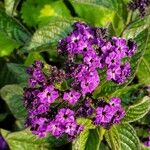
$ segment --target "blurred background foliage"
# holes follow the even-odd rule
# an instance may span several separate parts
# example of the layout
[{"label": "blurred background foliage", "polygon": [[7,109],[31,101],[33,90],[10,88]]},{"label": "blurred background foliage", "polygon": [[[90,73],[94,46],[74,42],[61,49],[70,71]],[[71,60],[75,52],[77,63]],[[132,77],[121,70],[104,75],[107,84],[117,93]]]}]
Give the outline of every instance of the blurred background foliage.
[{"label": "blurred background foliage", "polygon": [[[122,36],[128,39],[130,38],[134,38],[141,33],[141,37],[145,37],[143,40],[139,39],[144,47],[140,58],[135,58],[141,60],[135,65],[136,69],[132,81],[129,85],[124,87],[124,88],[111,93],[111,95],[120,96],[122,99],[123,106],[127,107],[141,100],[146,95],[150,95],[149,84],[150,86],[150,40],[149,35],[150,31],[148,30],[150,26],[150,12],[148,9],[145,18],[141,19],[137,12],[130,12],[127,7],[128,0],[4,0],[0,2],[0,67],[1,71],[0,76],[0,93],[1,97],[0,102],[0,123],[1,133],[5,138],[9,144],[10,148],[14,150],[24,149],[27,150],[31,145],[33,150],[38,148],[39,144],[45,140],[46,145],[43,146],[46,150],[53,141],[47,143],[47,139],[41,139],[37,140],[29,131],[24,130],[24,120],[26,115],[26,111],[23,106],[22,97],[23,89],[27,83],[26,67],[32,64],[36,60],[41,60],[52,65],[60,66],[62,59],[58,57],[56,48],[58,40],[64,37],[72,30],[71,26],[74,21],[83,21],[93,26],[102,27],[107,27],[109,36]],[[138,135],[141,139],[147,136],[147,129],[150,128],[150,114],[148,114],[143,118],[133,123],[132,123],[136,130]],[[111,91],[115,87],[106,85]],[[35,142],[31,143],[32,138]],[[99,92],[94,95],[99,95]],[[67,144],[68,150],[70,148]],[[105,142],[101,144],[105,144]]]}]

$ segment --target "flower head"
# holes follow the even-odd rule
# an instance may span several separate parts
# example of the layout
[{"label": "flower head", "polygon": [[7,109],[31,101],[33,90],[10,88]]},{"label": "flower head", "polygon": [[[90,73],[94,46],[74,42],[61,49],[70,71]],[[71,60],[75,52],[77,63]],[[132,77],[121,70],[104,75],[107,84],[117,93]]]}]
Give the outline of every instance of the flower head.
[{"label": "flower head", "polygon": [[38,93],[37,97],[40,99],[41,103],[49,103],[50,104],[54,102],[59,96],[58,91],[56,91],[52,85],[50,85],[46,87],[42,92]]}]

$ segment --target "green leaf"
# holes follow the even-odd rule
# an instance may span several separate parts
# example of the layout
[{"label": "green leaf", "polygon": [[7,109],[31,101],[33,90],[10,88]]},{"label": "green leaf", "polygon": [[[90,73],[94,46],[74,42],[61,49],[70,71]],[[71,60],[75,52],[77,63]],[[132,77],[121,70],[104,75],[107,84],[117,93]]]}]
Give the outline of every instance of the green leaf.
[{"label": "green leaf", "polygon": [[106,131],[105,136],[105,138],[110,148],[114,150],[121,150],[121,145],[119,135],[117,130],[115,126],[113,126],[110,130]]},{"label": "green leaf", "polygon": [[137,84],[133,84],[135,85],[131,85],[126,87],[122,89],[120,89],[115,92],[114,92],[112,96],[114,97],[118,97],[120,98],[123,105],[127,106],[139,101],[139,100],[143,99],[143,98],[147,93],[146,89],[142,86],[144,85]]},{"label": "green leaf", "polygon": [[57,150],[58,148],[59,147],[65,144],[69,141],[67,141],[63,138],[56,139],[56,138],[50,135],[47,135],[47,136],[43,138],[39,138],[39,137],[33,134],[32,133],[29,128],[16,132],[12,132],[12,133],[8,131],[1,129],[0,131],[2,135],[8,144],[10,149],[13,150],[45,150]]},{"label": "green leaf", "polygon": [[71,1],[71,5],[72,4],[74,8],[76,13],[77,13],[79,17],[84,19],[87,22],[92,25],[97,26],[105,26],[109,24],[109,23],[113,21],[114,13],[115,15],[114,11],[111,10],[101,5],[100,5],[97,7],[94,6],[96,5],[88,5],[87,3],[83,3],[78,1],[79,2],[75,1]]},{"label": "green leaf", "polygon": [[24,48],[24,51],[28,52],[32,50],[35,50],[49,48],[52,46],[57,44],[59,40],[67,36],[68,33],[71,32],[72,27],[71,29],[72,23],[75,21],[64,20],[66,19],[61,20],[63,19],[59,19],[53,22],[51,22],[47,25],[46,25],[43,27],[37,30],[34,34],[31,40],[28,45]]},{"label": "green leaf", "polygon": [[92,123],[93,122],[89,119],[81,118],[77,118],[77,123],[83,125],[85,130],[92,129],[96,128],[95,127]]},{"label": "green leaf", "polygon": [[28,78],[27,77],[26,69],[28,68],[21,64],[9,63],[8,63],[7,66],[9,71],[14,75],[18,82],[16,83],[26,83]]},{"label": "green leaf", "polygon": [[39,54],[41,53],[36,52],[32,52],[30,53],[29,53],[27,58],[26,59],[24,64],[27,66],[28,66],[34,63],[35,60],[39,60],[44,61],[43,57]]},{"label": "green leaf", "polygon": [[108,1],[104,0],[72,0],[75,2],[86,4],[90,5],[99,6],[100,6],[100,5],[113,10],[117,12],[120,17],[120,15],[124,16],[125,14],[124,13],[126,12],[122,12],[126,9],[122,7],[125,6],[124,2],[121,0],[114,0],[116,1],[112,0],[106,0]]},{"label": "green leaf", "polygon": [[82,133],[81,131],[81,133],[73,142],[72,146],[72,150],[91,150],[89,149],[93,147],[92,146],[94,147],[92,148],[96,150],[99,146],[100,142],[99,144],[99,138],[98,133],[96,129],[94,131],[95,126],[92,124],[91,120],[83,118],[78,118],[77,120],[78,124],[80,124],[84,126],[84,129]]},{"label": "green leaf", "polygon": [[149,15],[147,16],[146,16],[142,19],[143,18],[139,19],[139,18],[135,20],[134,21],[129,23],[126,27],[123,33],[123,37],[128,38],[128,39],[131,38],[135,38],[138,34],[144,30],[149,27],[150,21],[150,15]]},{"label": "green leaf", "polygon": [[116,35],[120,35],[127,21],[128,13],[126,4],[123,1],[123,0],[102,0],[80,0],[71,0],[71,2],[75,9],[79,17],[83,18],[88,22],[93,25],[102,26],[107,26],[111,21]]},{"label": "green leaf", "polygon": [[[150,37],[149,37],[146,42],[147,46],[146,47],[145,52],[142,58],[141,59],[141,60],[138,71],[137,70],[137,75],[140,83],[149,84],[150,82],[150,75],[149,77],[150,71]],[[147,28],[149,28],[150,20],[150,15],[145,16],[143,19],[137,19],[135,20],[127,26],[123,33],[123,36],[127,38],[134,38],[141,32]],[[150,34],[150,31],[148,31],[149,33],[147,34]]]},{"label": "green leaf", "polygon": [[30,34],[18,21],[11,17],[7,15],[2,11],[0,11],[0,31],[4,33],[5,33],[6,36],[8,36],[8,38],[13,40],[17,42],[18,44],[23,45],[28,41],[29,41],[30,37]]},{"label": "green leaf", "polygon": [[[62,0],[57,1],[49,0],[35,0],[37,1],[31,0],[28,0],[24,1],[21,11],[22,16],[21,16],[23,20],[28,26],[32,26],[36,27],[38,25],[42,26],[46,24],[54,18],[57,17],[71,17],[70,13],[66,6],[65,5]],[[35,13],[30,13],[31,11]]]},{"label": "green leaf", "polygon": [[1,64],[0,67],[1,67],[0,82],[0,87],[1,87],[7,84],[17,84],[15,83],[22,84],[26,84],[27,82],[27,78],[26,67],[24,65],[20,64],[9,63],[5,64],[6,63],[2,61],[0,64]]},{"label": "green leaf", "polygon": [[26,111],[24,106],[23,105],[23,89],[18,85],[8,85],[4,86],[0,91],[0,94],[3,100],[5,100],[5,101],[7,104],[10,110],[16,119],[17,119],[23,123],[24,123],[24,121],[26,117]]},{"label": "green leaf", "polygon": [[1,122],[7,117],[8,113],[6,112],[4,113],[0,113],[0,122]]},{"label": "green leaf", "polygon": [[8,15],[12,16],[14,13],[14,8],[16,1],[17,0],[4,0],[5,10]]},{"label": "green leaf", "polygon": [[129,106],[126,111],[126,114],[122,121],[125,122],[133,122],[145,116],[150,110],[150,98],[147,96],[145,97],[140,101],[139,102],[139,103]]},{"label": "green leaf", "polygon": [[14,40],[9,38],[5,33],[1,32],[0,33],[0,37],[4,37],[0,39],[0,46],[1,50],[0,53],[0,57],[7,56],[11,54],[11,53],[14,49],[19,47],[19,44]]},{"label": "green leaf", "polygon": [[140,150],[140,143],[135,131],[133,127],[127,123],[123,123],[123,124],[118,125],[116,128],[118,132],[120,140],[121,146],[121,150]]},{"label": "green leaf", "polygon": [[150,84],[150,36],[147,43],[148,43],[148,44],[147,48],[142,59],[140,64],[139,67],[137,74],[138,78],[140,83],[143,83],[147,85]]},{"label": "green leaf", "polygon": [[98,131],[96,129],[93,129],[89,130],[85,130],[79,135],[80,136],[76,138],[73,142],[72,146],[72,150],[91,150],[91,149],[95,150],[99,150],[100,143],[99,138]]},{"label": "green leaf", "polygon": [[1,133],[4,138],[8,144],[10,149],[13,150],[30,150],[28,149],[33,150],[54,150],[51,146],[49,142],[48,144],[47,138],[40,138],[34,135],[27,129],[22,131],[16,132],[11,133],[5,130],[1,129]]},{"label": "green leaf", "polygon": [[150,62],[145,58],[148,56],[150,57],[149,55],[143,55],[145,56],[143,57],[139,66],[139,68],[137,74],[138,78],[140,83],[143,83],[147,85],[150,84]]}]

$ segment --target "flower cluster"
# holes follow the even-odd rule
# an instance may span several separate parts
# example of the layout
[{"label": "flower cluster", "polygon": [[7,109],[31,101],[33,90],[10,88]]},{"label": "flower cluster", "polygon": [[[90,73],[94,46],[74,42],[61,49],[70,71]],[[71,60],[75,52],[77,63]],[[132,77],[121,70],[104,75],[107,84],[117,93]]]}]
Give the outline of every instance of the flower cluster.
[{"label": "flower cluster", "polygon": [[119,123],[121,119],[125,116],[125,112],[121,106],[121,102],[120,98],[114,97],[113,97],[109,103],[108,103],[104,101],[103,100],[99,102],[98,107],[96,109],[96,115],[93,121],[94,124],[96,125],[100,125],[104,127],[104,128],[108,128],[109,129],[112,124],[114,124]]},{"label": "flower cluster", "polygon": [[8,146],[6,142],[0,134],[0,150],[8,150]]},{"label": "flower cluster", "polygon": [[128,5],[130,9],[134,11],[135,10],[137,9],[140,13],[141,17],[144,17],[145,15],[145,11],[148,6],[150,6],[150,0],[132,0],[131,3],[130,1]]},{"label": "flower cluster", "polygon": [[[77,117],[87,117],[93,120],[93,124],[102,126],[108,128],[112,125],[120,122],[120,120],[124,117],[125,113],[121,106],[120,98],[112,98],[110,102],[98,101],[92,97],[92,93],[100,83],[100,79],[99,70],[106,70],[106,80],[110,80],[118,84],[122,84],[126,81],[130,74],[131,70],[130,64],[126,58],[131,57],[135,54],[137,47],[135,42],[131,40],[126,41],[125,39],[118,37],[108,38],[106,34],[106,29],[91,27],[83,23],[78,22],[74,24],[74,30],[65,38],[59,41],[58,48],[58,53],[66,60],[61,70],[54,66],[50,66],[39,61],[35,61],[33,65],[26,70],[29,75],[28,87],[24,91],[24,104],[27,109],[28,113],[26,124],[26,126],[31,126],[32,132],[40,137],[44,137],[49,133],[58,138],[67,135],[70,140],[77,136],[84,129],[83,125],[77,123]],[[66,86],[64,88],[64,82]]]},{"label": "flower cluster", "polygon": [[[28,117],[26,123],[27,126],[31,126],[31,128],[32,132],[40,137],[44,137],[48,133],[50,133],[57,138],[62,136],[67,133],[69,139],[73,138],[83,130],[83,126],[77,124],[75,116],[75,112],[69,108],[61,106],[61,108],[58,103],[59,101],[59,97],[61,96],[61,92],[60,91],[56,89],[54,85],[55,81],[60,82],[62,78],[60,74],[65,76],[63,72],[63,70],[58,70],[54,67],[52,67],[49,71],[49,73],[51,69],[53,71],[48,76],[44,71],[45,69],[43,63],[36,61],[32,66],[28,68],[27,72],[30,76],[29,81],[29,88],[26,88],[24,94],[24,104],[28,111]],[[64,100],[70,100],[71,103],[74,103],[76,99],[80,97],[77,93],[72,91],[72,93],[64,93],[64,97],[63,95]],[[73,96],[72,98],[71,100],[71,96]],[[56,76],[53,75],[55,74]]]},{"label": "flower cluster", "polygon": [[98,75],[97,69],[105,69],[105,67],[107,71],[106,80],[111,80],[119,84],[121,84],[125,82],[130,75],[131,71],[130,63],[127,61],[123,62],[124,59],[128,57],[132,57],[135,53],[137,48],[137,46],[135,42],[131,40],[126,41],[125,39],[118,37],[113,37],[110,39],[106,38],[105,34],[105,30],[101,28],[91,27],[85,24],[81,23],[75,23],[73,32],[71,33],[65,38],[60,41],[58,47],[58,52],[62,55],[67,56],[67,62],[69,65],[69,70],[67,66],[68,75],[67,73],[67,75],[74,78],[74,82],[73,85],[76,85],[82,92],[82,94],[92,93],[99,84],[100,82],[99,73]]}]

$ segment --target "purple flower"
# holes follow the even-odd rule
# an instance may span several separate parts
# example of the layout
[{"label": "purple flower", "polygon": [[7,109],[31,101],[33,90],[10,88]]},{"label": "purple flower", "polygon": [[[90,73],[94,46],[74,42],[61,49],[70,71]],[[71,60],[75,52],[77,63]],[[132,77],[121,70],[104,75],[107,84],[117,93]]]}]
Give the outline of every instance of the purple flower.
[{"label": "purple flower", "polygon": [[105,62],[108,66],[109,67],[114,66],[112,67],[119,66],[121,64],[121,60],[120,55],[119,55],[115,52],[110,52],[112,53],[108,53],[110,54],[106,57]]},{"label": "purple flower", "polygon": [[111,42],[106,42],[104,46],[101,47],[101,51],[105,54],[109,54],[110,52],[114,51],[115,47],[115,46],[112,45]]},{"label": "purple flower", "polygon": [[7,150],[8,148],[8,146],[6,142],[0,134],[0,150]]},{"label": "purple flower", "polygon": [[80,93],[74,90],[69,91],[71,92],[65,92],[63,96],[63,99],[67,101],[71,104],[73,105],[76,104],[76,103],[79,99],[81,95]]},{"label": "purple flower", "polygon": [[137,9],[139,12],[141,17],[143,18],[144,17],[146,12],[145,12],[147,7],[150,6],[150,0],[131,0],[128,4],[129,9],[133,10],[134,11]]},{"label": "purple flower", "polygon": [[54,136],[58,138],[63,134],[64,130],[60,123],[56,121],[51,121],[47,128],[48,132],[49,132]]},{"label": "purple flower", "polygon": [[65,133],[66,133],[71,136],[74,136],[76,132],[77,126],[78,125],[74,122],[68,122],[65,126]]},{"label": "purple flower", "polygon": [[[121,108],[119,108],[113,111],[116,112],[114,116],[113,119],[112,123],[114,124],[119,123],[121,119],[125,116],[125,111]],[[117,110],[118,111],[116,111],[116,110]]]},{"label": "purple flower", "polygon": [[93,114],[94,110],[94,108],[92,106],[90,99],[88,99],[85,101],[84,102],[77,111],[76,114],[76,115],[80,117],[84,117],[91,116]]},{"label": "purple flower", "polygon": [[[87,79],[89,80],[85,80],[81,82],[81,86],[82,94],[84,95],[88,93],[92,93],[98,85],[99,83],[99,81],[96,81],[96,82],[93,80]],[[92,77],[91,79],[93,79]]]},{"label": "purple flower", "polygon": [[128,40],[128,44],[129,50],[127,51],[127,55],[130,57],[132,57],[135,53],[137,49],[137,45],[135,41],[131,40]]},{"label": "purple flower", "polygon": [[120,108],[121,106],[121,99],[117,97],[115,97],[111,98],[111,101],[109,103],[110,105],[116,108]]},{"label": "purple flower", "polygon": [[114,124],[119,123],[121,119],[125,116],[125,112],[122,108],[121,106],[121,102],[120,98],[114,97],[113,97],[109,103],[106,102],[102,100],[101,102],[100,100],[98,106],[96,110],[96,115],[93,121],[94,124],[96,125],[100,125],[107,129],[109,129],[113,123]]},{"label": "purple flower", "polygon": [[148,147],[150,147],[150,137],[148,137],[147,140],[144,141],[144,145]]},{"label": "purple flower", "polygon": [[110,122],[113,116],[113,113],[111,107],[108,105],[107,104],[104,108],[102,107],[98,107],[96,110],[96,116],[94,122],[94,124],[99,125],[102,123],[106,123]]},{"label": "purple flower", "polygon": [[118,52],[118,55],[122,58],[126,56],[126,53],[128,50],[129,49],[126,43],[126,40],[122,38],[118,37],[113,37],[112,39],[115,45],[115,50],[117,54]]},{"label": "purple flower", "polygon": [[37,68],[41,69],[45,66],[44,65],[41,61],[36,60],[34,63],[34,66]]},{"label": "purple flower", "polygon": [[80,134],[81,132],[82,130],[83,132],[84,126],[82,125],[78,125],[76,130],[76,134]]},{"label": "purple flower", "polygon": [[32,78],[30,78],[28,82],[30,87],[34,88],[38,83],[37,80],[36,80]]},{"label": "purple flower", "polygon": [[86,54],[84,58],[83,57],[83,62],[90,67],[95,68],[93,69],[100,68],[101,68],[100,59],[96,54],[96,53],[91,52],[91,53]]},{"label": "purple flower", "polygon": [[48,112],[49,108],[49,105],[41,104],[41,106],[40,104],[36,110],[37,113],[42,113],[40,114]]},{"label": "purple flower", "polygon": [[[97,71],[96,70],[92,72],[87,72],[86,76],[83,77],[85,77],[81,82],[81,86],[80,84],[82,93],[84,96],[85,94],[93,92],[99,84],[100,82],[99,76]],[[81,78],[83,78],[82,76]]]},{"label": "purple flower", "polygon": [[75,120],[74,114],[75,116],[74,111],[70,110],[72,109],[66,108],[61,108],[58,112],[55,118],[57,119],[54,121],[59,122],[63,125],[67,125],[65,124],[69,122],[74,122]]},{"label": "purple flower", "polygon": [[32,125],[32,128],[31,129],[33,134],[35,134],[39,136],[40,137],[45,137],[47,133],[47,124],[46,126],[47,119],[45,118],[39,117],[41,118],[31,118],[30,121]]},{"label": "purple flower", "polygon": [[114,67],[110,67],[107,71],[107,80],[112,80],[117,82],[118,79],[120,79],[121,71],[121,70],[120,66],[116,66]]},{"label": "purple flower", "polygon": [[119,78],[118,83],[122,84],[122,82],[123,84],[130,75],[131,73],[131,67],[129,62],[125,62],[125,64],[121,66],[122,70],[120,80]]},{"label": "purple flower", "polygon": [[48,102],[50,104],[54,102],[59,96],[58,92],[56,91],[55,90],[53,86],[51,85],[48,86],[41,92],[36,96],[40,99],[41,103],[47,103]]},{"label": "purple flower", "polygon": [[42,69],[34,69],[33,74],[33,78],[36,80],[40,82],[44,82],[45,77],[44,76],[41,70]]}]

